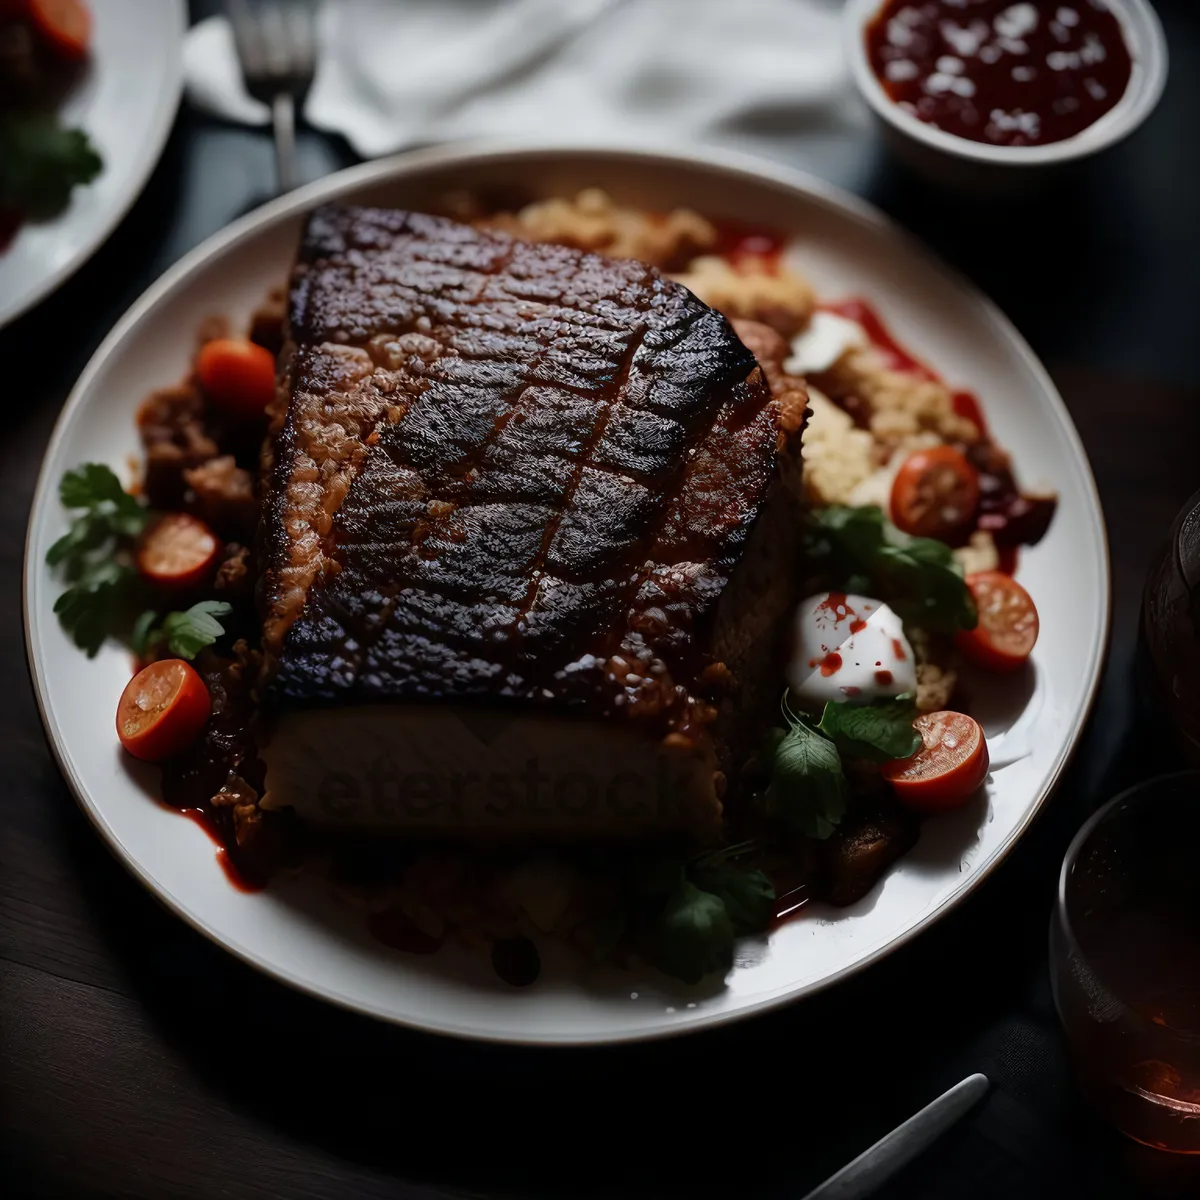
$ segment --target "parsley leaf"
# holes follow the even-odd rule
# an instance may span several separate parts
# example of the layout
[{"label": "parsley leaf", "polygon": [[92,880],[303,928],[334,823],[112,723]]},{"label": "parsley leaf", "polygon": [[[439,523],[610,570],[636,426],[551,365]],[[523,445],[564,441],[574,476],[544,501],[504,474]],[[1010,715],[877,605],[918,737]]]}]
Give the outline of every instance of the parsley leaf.
[{"label": "parsley leaf", "polygon": [[83,130],[62,127],[56,117],[37,114],[9,117],[0,122],[0,209],[14,209],[33,218],[51,217],[67,206],[74,185],[90,183],[101,171],[102,162]]},{"label": "parsley leaf", "polygon": [[216,601],[201,601],[185,611],[168,613],[163,620],[160,636],[165,639],[169,650],[180,657],[190,660],[203,648],[215,642],[225,631],[219,619],[232,613],[232,606],[226,602]]},{"label": "parsley leaf", "polygon": [[869,705],[853,705],[841,702],[827,702],[817,729],[832,741],[845,758],[882,762],[911,757],[922,743],[913,726],[916,710],[912,699],[901,697]]},{"label": "parsley leaf", "polygon": [[66,509],[85,509],[84,515],[75,519],[71,531],[51,548],[47,558],[56,553],[56,548],[66,542],[76,545],[87,538],[75,529],[81,524],[96,538],[106,536],[137,537],[151,520],[151,513],[133,496],[125,491],[115,473],[105,464],[86,463],[65,473],[59,485],[60,501]]},{"label": "parsley leaf", "polygon": [[144,529],[151,515],[135,498],[124,491],[117,476],[106,465],[89,463],[67,472],[60,483],[59,494],[65,508],[82,511],[73,517],[66,533],[48,549],[47,564],[59,568],[69,587],[58,599],[54,609],[64,629],[90,657],[95,655],[116,623],[131,582],[137,575],[127,556],[128,543]]},{"label": "parsley leaf", "polygon": [[788,731],[773,730],[773,771],[764,797],[767,814],[777,817],[803,835],[820,840],[827,839],[841,821],[846,809],[848,789],[837,748],[833,742],[787,711]]},{"label": "parsley leaf", "polygon": [[763,871],[758,869],[720,863],[707,865],[699,861],[691,872],[693,882],[702,890],[718,897],[723,903],[737,935],[757,933],[766,929],[773,916],[776,898],[774,887]]},{"label": "parsley leaf", "polygon": [[834,505],[809,513],[809,552],[813,562],[824,562],[852,590],[860,590],[883,598],[905,622],[931,631],[948,632],[973,628],[977,622],[976,607],[949,546],[935,539],[910,537],[887,522],[881,509],[875,506],[853,507]]},{"label": "parsley leaf", "polygon": [[734,925],[721,898],[698,887],[688,879],[682,877],[659,915],[654,946],[654,964],[665,973],[686,983],[695,983],[711,972],[726,972],[732,967],[735,935]]},{"label": "parsley leaf", "polygon": [[92,658],[97,653],[114,623],[125,591],[125,586],[134,575],[132,569],[113,560],[85,564],[76,575],[74,584],[60,595],[53,608],[63,627],[71,636],[75,643]]}]

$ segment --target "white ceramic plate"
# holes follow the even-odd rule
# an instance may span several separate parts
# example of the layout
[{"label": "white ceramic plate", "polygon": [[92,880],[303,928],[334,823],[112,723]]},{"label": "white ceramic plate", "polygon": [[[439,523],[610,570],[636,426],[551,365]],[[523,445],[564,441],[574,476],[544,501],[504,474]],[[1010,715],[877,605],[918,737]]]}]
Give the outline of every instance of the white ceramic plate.
[{"label": "white ceramic plate", "polygon": [[187,19],[184,0],[90,0],[94,16],[94,37],[91,58],[85,72],[60,109],[64,124],[84,128],[104,161],[103,171],[91,184],[75,189],[67,209],[53,220],[23,225],[8,249],[0,253],[0,327],[29,309],[75,271],[106,239],[136,199],[161,154],[178,108],[182,82],[182,48]]},{"label": "white ceramic plate", "polygon": [[[492,147],[424,151],[344,171],[266,206],[205,242],[152,287],[110,334],[82,376],[63,413],[45,458],[30,520],[25,583],[28,647],[39,703],[59,762],[82,807],[127,867],[175,911],[225,948],[284,982],[366,1014],[430,1030],[515,1042],[592,1043],[671,1035],[746,1015],[825,988],[909,939],[964,897],[1012,847],[1052,788],[1078,738],[1096,689],[1107,632],[1109,584],[1106,548],[1098,499],[1082,447],[1051,381],[1021,338],[991,304],[864,204],[812,178],[732,156],[668,156],[634,151]],[[58,588],[43,564],[46,549],[65,527],[55,488],[64,469],[97,458],[122,471],[137,448],[133,417],[140,396],[184,374],[197,323],[216,310],[242,318],[287,271],[305,209],[332,199],[421,207],[453,188],[517,183],[551,196],[596,183],[622,200],[660,209],[681,205],[793,231],[796,256],[827,298],[860,293],[875,302],[900,339],[938,366],[953,384],[978,390],[999,440],[1013,451],[1024,482],[1057,487],[1062,502],[1048,537],[1021,558],[1020,576],[1039,604],[1043,630],[1034,658],[1035,685],[1016,697],[992,690],[980,697],[994,760],[986,802],[926,825],[921,841],[865,900],[848,910],[812,911],[763,940],[746,943],[726,983],[690,991],[644,973],[583,976],[551,958],[536,986],[519,992],[498,981],[487,966],[445,950],[429,959],[390,951],[366,936],[361,918],[328,897],[310,880],[248,896],[229,886],[201,829],[152,802],[154,772],[140,772],[119,752],[112,728],[116,701],[128,677],[128,655],[113,645],[90,663],[68,642],[51,611]]]}]

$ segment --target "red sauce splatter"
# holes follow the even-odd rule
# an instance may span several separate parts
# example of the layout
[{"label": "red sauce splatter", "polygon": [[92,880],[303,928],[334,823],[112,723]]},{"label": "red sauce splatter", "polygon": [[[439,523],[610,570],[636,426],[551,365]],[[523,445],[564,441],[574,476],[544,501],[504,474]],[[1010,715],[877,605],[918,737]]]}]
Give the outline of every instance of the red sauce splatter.
[{"label": "red sauce splatter", "polygon": [[874,677],[877,683],[881,686],[888,686],[893,683],[894,677],[892,672],[882,668],[874,673]]},{"label": "red sauce splatter", "polygon": [[833,651],[826,655],[824,659],[820,662],[820,672],[823,677],[829,677],[835,674],[841,669],[843,662],[840,653]]},{"label": "red sauce splatter", "polygon": [[851,634],[855,634],[864,630],[867,626],[867,621],[860,617],[856,617],[850,624],[849,629]]},{"label": "red sauce splatter", "polygon": [[756,268],[769,274],[778,274],[780,261],[788,237],[779,231],[770,228],[750,225],[734,220],[714,222],[719,238],[712,252],[726,259],[736,268]]},{"label": "red sauce splatter", "polygon": [[852,685],[841,687],[842,693],[851,698],[859,696],[862,690],[859,686]]},{"label": "red sauce splatter", "polygon": [[833,618],[835,624],[840,624],[840,622],[848,617],[853,618],[855,614],[853,609],[848,605],[846,594],[842,592],[830,592],[826,598],[817,605],[816,612],[827,611]]},{"label": "red sauce splatter", "polygon": [[432,954],[441,946],[441,939],[435,938],[419,929],[398,907],[370,915],[367,920],[368,931],[378,941],[393,948],[412,953],[423,954]]},{"label": "red sauce splatter", "polygon": [[820,305],[824,310],[858,323],[863,329],[873,346],[886,358],[891,369],[914,374],[928,380],[937,380],[938,376],[901,346],[894,338],[872,306],[861,298],[851,298],[840,302]]},{"label": "red sauce splatter", "polygon": [[247,893],[254,893],[264,889],[265,881],[256,877],[235,861],[224,844],[220,833],[208,812],[198,808],[186,808],[175,810],[201,828],[214,844],[218,847],[216,857],[230,884],[240,891]]},{"label": "red sauce splatter", "polygon": [[904,661],[906,657],[903,645],[899,638],[893,638],[892,643],[893,653],[898,661]]}]

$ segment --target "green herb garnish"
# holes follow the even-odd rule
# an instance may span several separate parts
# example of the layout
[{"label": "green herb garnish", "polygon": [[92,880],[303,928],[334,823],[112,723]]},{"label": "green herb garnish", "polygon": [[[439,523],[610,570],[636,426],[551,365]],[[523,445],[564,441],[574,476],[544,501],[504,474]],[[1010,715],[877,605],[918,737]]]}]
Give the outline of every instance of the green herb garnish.
[{"label": "green herb garnish", "polygon": [[785,701],[784,713],[789,729],[772,731],[770,749],[773,766],[770,782],[764,795],[765,811],[803,835],[820,840],[827,839],[840,822],[846,810],[848,790],[838,750],[834,743],[793,712]]},{"label": "green herb garnish", "polygon": [[169,613],[164,619],[163,628],[168,648],[172,653],[189,660],[193,659],[199,650],[215,642],[225,631],[218,618],[224,617],[232,613],[232,606],[226,602],[214,601],[201,601],[185,611]]},{"label": "green herb garnish", "polygon": [[[636,940],[661,972],[692,984],[710,972],[725,971],[732,965],[735,937],[765,931],[774,912],[775,893],[764,872],[735,861],[760,848],[760,842],[747,842],[706,852],[685,863],[676,855],[660,854],[636,858],[626,882],[626,893],[619,920],[614,923],[617,940],[633,931]],[[606,936],[602,942],[609,953],[615,941]]]},{"label": "green herb garnish", "polygon": [[60,483],[59,494],[63,507],[76,512],[66,533],[51,546],[46,555],[48,565],[59,568],[68,585],[53,607],[67,633],[92,658],[115,623],[136,572],[127,555],[127,544],[143,531],[151,515],[134,497],[125,492],[115,474],[105,465],[90,463],[67,472]]},{"label": "green herb garnish", "polygon": [[62,127],[54,116],[24,115],[0,119],[0,209],[12,209],[34,218],[47,218],[66,208],[73,187],[91,182],[102,169],[102,161],[83,130]]},{"label": "green herb garnish", "polygon": [[739,936],[761,932],[767,927],[773,915],[776,897],[773,885],[762,870],[718,864],[708,867],[698,866],[690,873],[697,887],[720,898],[732,923],[735,934]]},{"label": "green herb garnish", "polygon": [[976,607],[949,546],[934,539],[910,537],[893,526],[878,507],[831,506],[809,513],[809,556],[814,565],[823,565],[851,591],[865,591],[886,601],[906,624],[933,631],[950,633],[977,625]]},{"label": "green herb garnish", "polygon": [[665,973],[686,983],[694,983],[710,972],[726,972],[732,967],[735,935],[734,925],[723,901],[719,896],[703,890],[682,875],[659,916],[655,933],[655,965]]},{"label": "green herb garnish", "polygon": [[828,702],[816,729],[832,741],[844,757],[879,762],[908,758],[919,749],[922,740],[912,725],[918,712],[910,696],[866,705],[854,705],[842,702]]},{"label": "green herb garnish", "polygon": [[152,610],[142,613],[135,624],[131,639],[132,648],[140,656],[164,643],[173,655],[190,660],[202,649],[218,640],[225,631],[219,620],[232,612],[232,605],[219,601],[201,601],[184,611],[178,611],[167,613],[156,629],[157,614]]}]

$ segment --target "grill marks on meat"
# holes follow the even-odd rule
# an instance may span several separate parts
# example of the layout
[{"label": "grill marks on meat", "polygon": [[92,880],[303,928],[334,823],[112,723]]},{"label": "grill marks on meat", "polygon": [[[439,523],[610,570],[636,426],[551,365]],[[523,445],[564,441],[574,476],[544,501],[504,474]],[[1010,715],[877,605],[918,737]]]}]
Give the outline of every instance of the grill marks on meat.
[{"label": "grill marks on meat", "polygon": [[325,209],[311,217],[292,282],[290,327],[273,440],[265,456],[264,627],[276,703],[507,698],[666,719],[678,733],[711,719],[696,681],[706,666],[712,612],[764,503],[776,470],[777,412],[753,358],[720,315],[651,268],[555,246],[530,244],[430,216],[381,210]]}]

